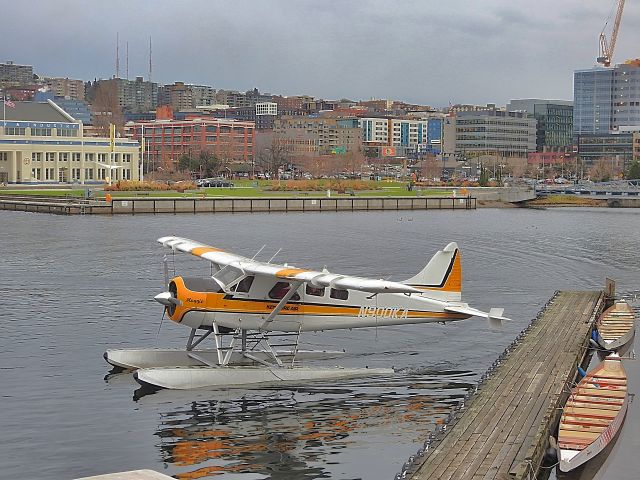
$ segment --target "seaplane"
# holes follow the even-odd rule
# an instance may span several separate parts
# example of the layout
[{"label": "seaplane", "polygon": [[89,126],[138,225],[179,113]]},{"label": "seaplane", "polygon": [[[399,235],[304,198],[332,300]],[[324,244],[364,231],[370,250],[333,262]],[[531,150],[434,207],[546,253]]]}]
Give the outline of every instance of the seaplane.
[{"label": "seaplane", "polygon": [[[315,271],[282,264],[260,261],[181,237],[168,236],[158,239],[159,243],[177,253],[186,253],[210,262],[210,276],[169,278],[167,256],[163,257],[166,290],[154,297],[170,320],[191,329],[185,349],[112,349],[105,352],[104,359],[118,370],[134,370],[134,379],[144,387],[174,389],[243,386],[268,383],[288,383],[392,374],[394,370],[385,368],[354,368],[301,366],[300,362],[338,357],[342,352],[299,349],[299,337],[304,332],[457,321],[476,316],[487,318],[494,327],[506,319],[501,308],[493,308],[486,312],[471,307],[462,301],[462,272],[460,251],[456,243],[450,243],[442,250],[437,252],[417,275],[400,282],[336,274],[327,270]],[[213,336],[213,348],[202,349],[202,341]]]}]

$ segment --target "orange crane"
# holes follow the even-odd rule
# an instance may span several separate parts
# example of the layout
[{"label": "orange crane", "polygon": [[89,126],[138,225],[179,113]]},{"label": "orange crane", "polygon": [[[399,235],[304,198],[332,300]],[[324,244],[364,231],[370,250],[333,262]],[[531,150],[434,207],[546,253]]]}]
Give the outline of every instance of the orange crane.
[{"label": "orange crane", "polygon": [[599,41],[600,45],[599,50],[599,55],[597,58],[597,62],[602,64],[608,68],[611,64],[615,48],[617,37],[619,31],[625,0],[618,0],[617,10],[614,24],[610,39],[609,41],[604,32],[608,23],[608,19],[599,36]]}]

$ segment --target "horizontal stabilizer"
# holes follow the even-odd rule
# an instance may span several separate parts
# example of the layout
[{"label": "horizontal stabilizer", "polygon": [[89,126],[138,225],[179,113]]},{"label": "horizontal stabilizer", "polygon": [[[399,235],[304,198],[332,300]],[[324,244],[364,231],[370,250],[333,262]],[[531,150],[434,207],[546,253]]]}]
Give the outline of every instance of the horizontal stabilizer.
[{"label": "horizontal stabilizer", "polygon": [[504,312],[504,308],[494,308],[490,309],[489,313],[466,306],[447,306],[443,310],[450,312],[460,313],[471,316],[476,316],[489,319],[489,323],[492,328],[499,328],[502,321],[509,321],[509,318],[502,316]]}]

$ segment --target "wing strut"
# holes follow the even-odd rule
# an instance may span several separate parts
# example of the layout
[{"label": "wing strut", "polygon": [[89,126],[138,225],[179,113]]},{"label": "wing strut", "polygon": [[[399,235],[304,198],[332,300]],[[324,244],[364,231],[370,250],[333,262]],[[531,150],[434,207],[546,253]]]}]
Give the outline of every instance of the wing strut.
[{"label": "wing strut", "polygon": [[303,282],[299,281],[291,281],[290,284],[290,288],[283,298],[279,302],[274,309],[260,326],[259,329],[261,331],[272,322],[295,293],[299,287]]}]

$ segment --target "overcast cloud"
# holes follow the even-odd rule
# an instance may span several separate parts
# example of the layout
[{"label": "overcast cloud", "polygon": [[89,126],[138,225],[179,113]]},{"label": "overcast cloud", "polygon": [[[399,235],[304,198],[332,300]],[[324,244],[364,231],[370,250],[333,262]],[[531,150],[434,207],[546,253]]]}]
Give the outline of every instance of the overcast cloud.
[{"label": "overcast cloud", "polygon": [[[344,98],[356,99],[389,98],[439,106],[450,103],[495,103],[503,105],[510,99],[530,97],[572,99],[573,70],[592,67],[598,52],[598,36],[616,0],[282,0],[170,0],[112,0],[108,2],[79,0],[44,0],[36,2],[4,2],[0,59],[33,65],[37,74],[85,79],[108,78],[114,75],[116,31],[120,38],[120,74],[125,77],[125,42],[129,41],[129,77],[148,76],[148,37],[153,37],[153,80],[162,83],[181,81],[243,91],[256,87],[262,91],[286,95],[306,94],[329,99]],[[640,3],[627,1],[615,57],[616,62],[640,56]]]}]

